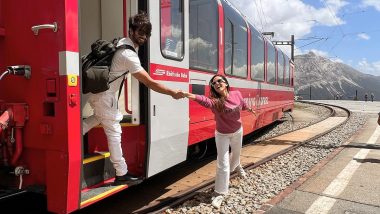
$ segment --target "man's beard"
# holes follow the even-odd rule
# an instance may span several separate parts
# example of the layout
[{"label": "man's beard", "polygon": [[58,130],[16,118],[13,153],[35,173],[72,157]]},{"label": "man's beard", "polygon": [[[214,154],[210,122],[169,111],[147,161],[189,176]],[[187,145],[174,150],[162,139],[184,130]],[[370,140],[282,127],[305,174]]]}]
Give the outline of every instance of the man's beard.
[{"label": "man's beard", "polygon": [[142,46],[146,41],[146,39],[141,39],[137,36],[133,35],[132,39],[134,43],[135,43],[139,46]]}]

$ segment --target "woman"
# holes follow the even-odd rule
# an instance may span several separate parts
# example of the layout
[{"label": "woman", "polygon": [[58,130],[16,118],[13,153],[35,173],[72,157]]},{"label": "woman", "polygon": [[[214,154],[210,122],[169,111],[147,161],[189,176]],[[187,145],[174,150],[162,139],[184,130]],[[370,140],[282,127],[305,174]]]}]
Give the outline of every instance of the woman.
[{"label": "woman", "polygon": [[[215,139],[217,150],[217,168],[215,186],[215,191],[217,196],[213,198],[212,203],[214,207],[219,208],[226,194],[228,193],[228,188],[230,172],[235,170],[241,178],[246,178],[246,174],[240,164],[240,155],[242,143],[243,132],[240,113],[243,110],[247,110],[251,112],[255,115],[255,113],[246,103],[243,99],[241,93],[238,91],[230,91],[230,87],[226,77],[219,75],[214,75],[209,82],[210,88],[210,98],[200,95],[196,95],[191,93],[183,92],[186,97],[197,102],[201,105],[207,108],[210,108],[214,114],[216,123]],[[231,159],[229,162],[229,146],[231,146]]]}]

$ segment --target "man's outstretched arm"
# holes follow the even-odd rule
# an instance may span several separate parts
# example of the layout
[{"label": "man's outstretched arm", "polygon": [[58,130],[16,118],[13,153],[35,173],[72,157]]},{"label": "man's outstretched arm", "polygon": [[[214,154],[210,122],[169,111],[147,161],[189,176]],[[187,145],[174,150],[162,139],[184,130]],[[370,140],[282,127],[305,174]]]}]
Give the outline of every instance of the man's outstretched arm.
[{"label": "man's outstretched arm", "polygon": [[132,74],[136,79],[142,83],[147,87],[159,93],[166,94],[171,96],[175,99],[179,99],[184,97],[182,92],[178,90],[173,90],[167,87],[152,79],[149,75],[145,70],[142,70],[138,72]]}]

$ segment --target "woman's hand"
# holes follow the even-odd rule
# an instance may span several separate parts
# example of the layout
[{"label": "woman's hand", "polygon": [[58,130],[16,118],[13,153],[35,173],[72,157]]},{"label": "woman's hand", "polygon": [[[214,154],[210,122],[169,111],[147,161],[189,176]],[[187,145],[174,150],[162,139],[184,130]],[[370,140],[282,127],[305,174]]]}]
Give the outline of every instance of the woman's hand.
[{"label": "woman's hand", "polygon": [[191,93],[183,91],[182,92],[184,96],[185,97],[186,97],[193,100],[195,99],[195,95]]}]

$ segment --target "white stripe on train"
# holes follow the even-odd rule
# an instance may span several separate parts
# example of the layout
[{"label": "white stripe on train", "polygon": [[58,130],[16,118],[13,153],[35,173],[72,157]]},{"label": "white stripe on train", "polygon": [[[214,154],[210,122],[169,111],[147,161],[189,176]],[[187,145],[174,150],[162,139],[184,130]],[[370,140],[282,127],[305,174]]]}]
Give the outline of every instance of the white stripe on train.
[{"label": "white stripe on train", "polygon": [[[244,79],[232,78],[227,77],[229,82],[232,87],[246,88],[253,89],[258,89],[269,90],[284,91],[293,92],[294,88],[290,87],[282,86],[271,84],[260,82],[248,80]],[[208,85],[210,78],[215,74],[213,73],[208,74],[189,71],[190,84],[195,84],[193,83]]]}]

